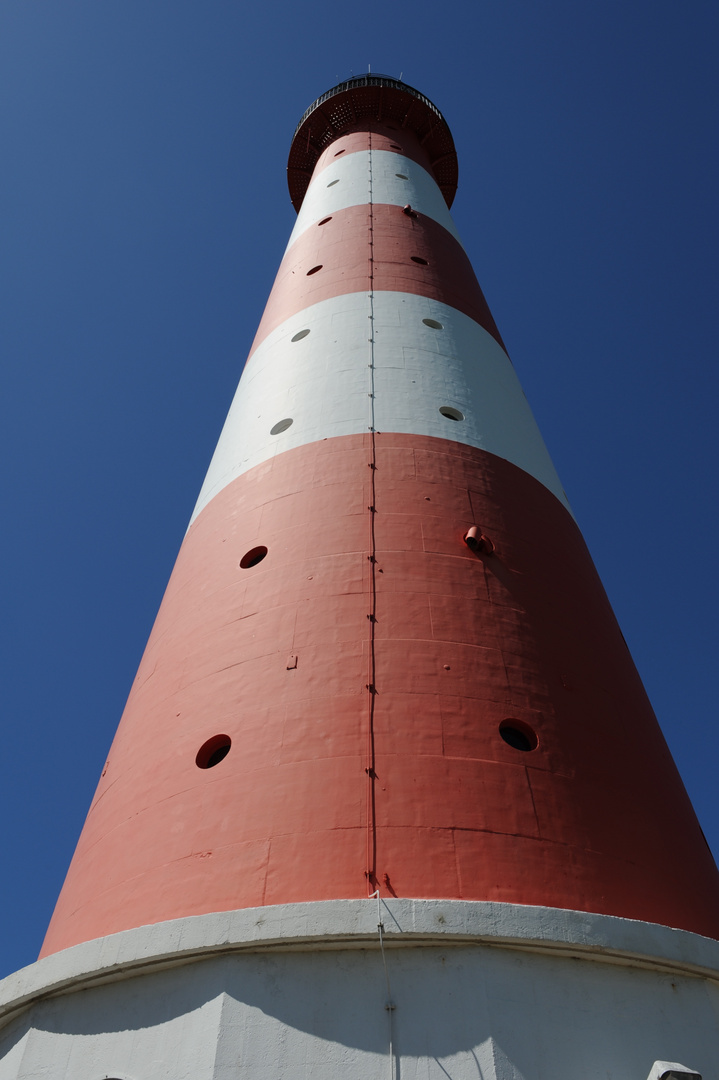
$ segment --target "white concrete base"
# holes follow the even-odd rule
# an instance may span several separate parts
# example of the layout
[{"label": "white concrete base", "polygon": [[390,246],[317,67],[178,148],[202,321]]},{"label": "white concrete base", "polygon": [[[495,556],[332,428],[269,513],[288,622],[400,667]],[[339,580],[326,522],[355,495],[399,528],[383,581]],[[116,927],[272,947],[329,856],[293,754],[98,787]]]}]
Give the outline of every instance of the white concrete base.
[{"label": "white concrete base", "polygon": [[380,947],[376,900],[298,904],[208,915],[144,927],[74,947],[29,966],[0,984],[0,1080],[106,1080],[339,1080],[435,1080],[646,1080],[657,1062],[680,1062],[707,1080],[719,1080],[719,943],[683,931],[604,916],[503,904],[401,900],[381,901],[384,955]]}]

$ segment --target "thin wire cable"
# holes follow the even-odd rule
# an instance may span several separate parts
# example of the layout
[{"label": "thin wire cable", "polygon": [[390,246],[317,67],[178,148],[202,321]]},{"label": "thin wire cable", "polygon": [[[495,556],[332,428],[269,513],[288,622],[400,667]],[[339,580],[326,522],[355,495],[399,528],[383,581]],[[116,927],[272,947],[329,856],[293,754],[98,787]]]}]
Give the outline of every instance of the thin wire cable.
[{"label": "thin wire cable", "polygon": [[389,1080],[395,1080],[395,1058],[393,1042],[393,1013],[396,1008],[392,997],[388,967],[384,945],[384,926],[381,915],[381,900],[379,888],[370,898],[377,897],[377,923],[380,947],[385,977],[386,991],[387,996],[385,1006],[388,1016],[389,1071]]}]

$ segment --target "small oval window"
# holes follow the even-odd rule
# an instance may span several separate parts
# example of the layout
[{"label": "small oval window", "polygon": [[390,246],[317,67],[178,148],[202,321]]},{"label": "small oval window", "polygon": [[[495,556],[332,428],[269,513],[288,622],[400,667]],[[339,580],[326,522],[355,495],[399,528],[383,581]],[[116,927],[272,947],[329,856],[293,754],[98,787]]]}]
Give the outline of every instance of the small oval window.
[{"label": "small oval window", "polygon": [[465,418],[463,413],[457,409],[447,406],[441,406],[439,409],[440,414],[446,418],[455,421],[463,421]]},{"label": "small oval window", "polygon": [[319,264],[308,270],[306,276],[311,276],[315,274],[323,268],[323,264]]},{"label": "small oval window", "polygon": [[408,180],[408,176],[404,174],[398,173],[394,174],[399,178],[403,180]]},{"label": "small oval window", "polygon": [[333,186],[339,183],[339,178],[338,178],[327,184],[328,188]]},{"label": "small oval window", "polygon": [[266,557],[268,550],[266,546],[260,545],[248,551],[239,562],[240,568],[245,569],[253,567],[262,561]]},{"label": "small oval window", "polygon": [[324,218],[317,223],[319,227],[320,226],[324,225],[327,223],[332,220],[332,216],[329,216]]},{"label": "small oval window", "polygon": [[499,732],[503,740],[514,749],[524,752],[530,752],[538,746],[538,739],[536,734],[530,726],[521,721],[512,718],[503,721],[499,727]]},{"label": "small oval window", "polygon": [[285,418],[274,425],[270,430],[270,435],[277,435],[287,430],[293,423],[293,418]]},{"label": "small oval window", "polygon": [[416,256],[411,256],[411,260],[416,263],[425,266],[429,265],[428,261],[422,257]]},{"label": "small oval window", "polygon": [[444,328],[442,323],[430,318],[426,318],[422,320],[423,324],[433,329],[440,330]]},{"label": "small oval window", "polygon": [[212,768],[221,762],[227,755],[231,747],[231,740],[229,736],[225,734],[219,734],[206,741],[198,752],[195,760],[198,767],[202,769],[207,769]]},{"label": "small oval window", "polygon": [[291,342],[296,342],[301,340],[308,336],[310,332],[309,328],[302,330],[298,332],[291,338]]}]

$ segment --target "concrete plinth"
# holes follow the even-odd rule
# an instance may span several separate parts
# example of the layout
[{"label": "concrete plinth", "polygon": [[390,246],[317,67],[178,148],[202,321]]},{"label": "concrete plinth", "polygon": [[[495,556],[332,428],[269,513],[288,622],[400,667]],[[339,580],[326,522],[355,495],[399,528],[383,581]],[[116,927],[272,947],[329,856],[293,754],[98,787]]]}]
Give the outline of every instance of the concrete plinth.
[{"label": "concrete plinth", "polygon": [[[641,922],[555,909],[453,901],[367,900],[298,904],[214,914],[142,927],[67,949],[18,972],[0,984],[0,1080],[106,1080],[273,1080],[277,1078],[423,1080],[645,1080],[656,1061],[684,1062],[706,1080],[719,1079],[719,943],[693,934]],[[383,954],[377,922],[382,921]]]}]

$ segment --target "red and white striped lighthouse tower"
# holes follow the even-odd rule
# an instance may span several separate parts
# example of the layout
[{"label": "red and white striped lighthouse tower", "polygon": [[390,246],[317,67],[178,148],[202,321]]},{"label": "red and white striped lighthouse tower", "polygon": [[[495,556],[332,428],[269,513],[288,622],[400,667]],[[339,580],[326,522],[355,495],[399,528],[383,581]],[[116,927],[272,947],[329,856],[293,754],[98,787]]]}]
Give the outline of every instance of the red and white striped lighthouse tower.
[{"label": "red and white striped lighthouse tower", "polygon": [[337,86],[311,105],[294,135],[287,176],[298,216],[37,963],[3,983],[4,1037],[0,1077],[243,1078],[342,1076],[634,1080],[671,1075],[719,1076],[719,876],[449,212],[457,182],[456,154],[447,122],[427,99],[398,80],[368,75]]}]

